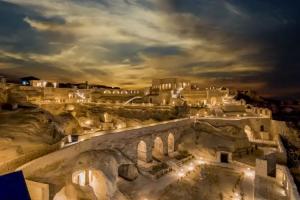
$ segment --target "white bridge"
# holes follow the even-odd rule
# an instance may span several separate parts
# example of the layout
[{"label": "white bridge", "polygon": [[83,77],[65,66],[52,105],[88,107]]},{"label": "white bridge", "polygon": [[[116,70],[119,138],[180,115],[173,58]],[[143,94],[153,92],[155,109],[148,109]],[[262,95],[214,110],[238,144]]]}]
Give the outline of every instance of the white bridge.
[{"label": "white bridge", "polygon": [[133,100],[137,99],[141,99],[144,98],[140,96],[136,96],[132,98],[125,102],[123,105],[126,105],[133,101]]}]

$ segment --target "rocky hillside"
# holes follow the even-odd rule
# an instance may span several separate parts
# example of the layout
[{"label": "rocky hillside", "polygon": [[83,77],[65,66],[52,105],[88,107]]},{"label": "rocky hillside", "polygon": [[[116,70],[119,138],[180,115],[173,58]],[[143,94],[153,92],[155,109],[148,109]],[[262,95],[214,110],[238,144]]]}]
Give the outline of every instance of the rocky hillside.
[{"label": "rocky hillside", "polygon": [[49,113],[41,109],[19,109],[15,111],[7,111],[3,110],[0,114],[0,160],[3,161],[13,159],[19,156],[33,151],[42,150],[48,147],[53,144],[57,143],[63,137],[62,133],[58,129],[59,125],[55,122],[55,118]]}]

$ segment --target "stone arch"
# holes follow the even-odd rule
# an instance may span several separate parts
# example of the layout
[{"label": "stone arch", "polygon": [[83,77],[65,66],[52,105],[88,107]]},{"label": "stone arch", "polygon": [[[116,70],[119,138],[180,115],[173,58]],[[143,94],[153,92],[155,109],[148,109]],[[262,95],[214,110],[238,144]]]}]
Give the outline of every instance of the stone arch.
[{"label": "stone arch", "polygon": [[138,143],[137,148],[137,160],[144,161],[144,162],[148,162],[152,159],[149,159],[148,153],[148,150],[147,143],[144,141],[142,140]]},{"label": "stone arch", "polygon": [[152,152],[152,155],[157,158],[160,158],[164,156],[164,146],[163,141],[161,137],[157,136],[154,141]]},{"label": "stone arch", "polygon": [[87,185],[88,181],[87,179],[86,181],[87,175],[87,170],[79,170],[75,172],[72,175],[72,183],[76,184],[77,185],[83,186]]},{"label": "stone arch", "polygon": [[217,104],[217,98],[215,97],[211,97],[210,102],[212,106],[213,104],[213,106]]},{"label": "stone arch", "polygon": [[97,170],[89,170],[89,175],[90,181],[89,179],[89,184],[93,189],[95,194],[99,200],[104,200],[108,199],[108,188],[106,182],[105,176],[104,175],[101,171]]},{"label": "stone arch", "polygon": [[92,169],[86,168],[88,169],[81,169],[73,172],[72,175],[72,182],[75,187],[69,184],[64,187],[54,196],[54,200],[67,199],[73,198],[77,196],[77,194],[78,190],[74,188],[79,187],[90,188],[93,194],[97,199],[102,200],[108,200],[109,198],[107,181],[106,177],[101,170]]},{"label": "stone arch", "polygon": [[111,91],[110,90],[106,90],[105,89],[104,94],[111,94]]},{"label": "stone arch", "polygon": [[168,155],[170,156],[175,150],[175,138],[173,133],[169,133],[168,136]]}]

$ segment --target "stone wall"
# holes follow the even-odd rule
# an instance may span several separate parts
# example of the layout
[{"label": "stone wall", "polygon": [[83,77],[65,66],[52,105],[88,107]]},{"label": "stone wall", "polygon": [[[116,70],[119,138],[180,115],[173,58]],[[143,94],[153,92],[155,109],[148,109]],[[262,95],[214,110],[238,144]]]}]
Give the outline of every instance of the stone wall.
[{"label": "stone wall", "polygon": [[282,142],[280,136],[277,141],[277,146],[278,150],[277,157],[277,162],[281,164],[286,164],[287,162],[287,153],[285,148]]},{"label": "stone wall", "polygon": [[[257,159],[256,161],[255,174],[255,193],[256,197],[263,192],[260,191],[262,186],[267,188],[266,183],[270,184],[269,188],[272,185],[276,185],[276,184],[284,190],[288,200],[299,200],[300,196],[293,178],[288,168],[285,166],[277,164],[275,169],[276,171],[276,176],[271,178],[268,174],[268,170],[270,163],[266,160]],[[265,185],[260,185],[263,184]]]},{"label": "stone wall", "polygon": [[288,198],[288,200],[299,200],[300,198],[299,191],[298,193],[297,187],[291,174],[289,170],[286,166],[280,165],[276,165],[276,179],[280,185],[281,184],[284,187]]},{"label": "stone wall", "polygon": [[290,133],[291,130],[290,129],[287,125],[285,121],[283,121],[271,120],[271,130],[274,135],[274,137],[278,137],[280,135],[284,136]]},{"label": "stone wall", "polygon": [[[262,117],[257,117],[259,118],[253,117],[248,117],[242,118],[244,117],[238,118],[211,118],[207,117],[209,118],[201,118],[200,122],[201,121],[205,121],[209,123],[214,126],[218,127],[223,126],[232,126],[239,127],[243,132],[246,126],[249,126],[254,133],[260,133],[263,125],[264,132],[269,133],[270,133],[271,129],[271,120],[270,118]],[[259,136],[258,134],[254,134],[254,135]],[[254,138],[257,139],[261,139],[260,137],[258,138]],[[246,132],[245,135],[246,137]],[[274,138],[269,138],[272,139]]]}]

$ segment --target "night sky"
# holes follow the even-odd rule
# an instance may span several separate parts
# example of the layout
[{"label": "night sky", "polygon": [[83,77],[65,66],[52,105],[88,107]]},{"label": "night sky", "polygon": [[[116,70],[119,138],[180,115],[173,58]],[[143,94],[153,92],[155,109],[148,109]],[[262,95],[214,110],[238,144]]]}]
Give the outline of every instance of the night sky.
[{"label": "night sky", "polygon": [[123,87],[144,87],[150,84],[152,78],[181,77],[202,83],[204,87],[211,85],[231,87],[256,90],[265,96],[288,97],[300,97],[300,0],[294,0],[115,0],[10,0],[0,2],[0,73],[12,77],[32,75],[45,79],[82,82],[88,80],[89,82]]}]

